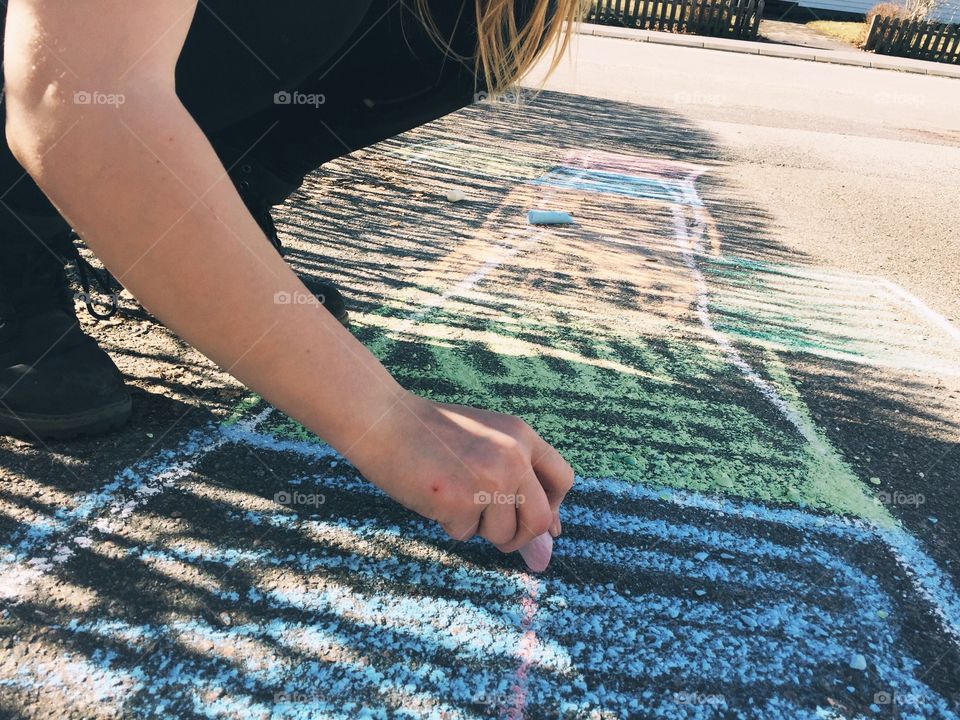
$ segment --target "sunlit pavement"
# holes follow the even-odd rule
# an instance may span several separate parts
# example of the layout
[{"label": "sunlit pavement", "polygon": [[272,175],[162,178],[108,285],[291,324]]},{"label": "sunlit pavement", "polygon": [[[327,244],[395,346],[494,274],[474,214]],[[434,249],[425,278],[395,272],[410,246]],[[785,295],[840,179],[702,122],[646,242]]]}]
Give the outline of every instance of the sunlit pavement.
[{"label": "sunlit pavement", "polygon": [[[139,389],[132,427],[111,439],[41,447],[8,441],[1,449],[0,554],[1,712],[30,717],[565,717],[956,718],[960,672],[956,502],[960,333],[953,322],[956,242],[943,228],[956,225],[957,148],[948,131],[934,139],[940,99],[901,128],[897,109],[879,104],[878,118],[856,119],[856,93],[870,97],[872,77],[853,90],[833,90],[798,71],[790,77],[847,98],[828,111],[760,71],[722,87],[670,54],[619,74],[588,97],[548,92],[519,106],[487,103],[326,167],[277,214],[296,270],[337,281],[351,299],[355,332],[407,386],[431,397],[521,414],[572,461],[580,478],[564,509],[564,532],[547,573],[534,575],[478,540],[460,545],[382,496],[321,442],[219,373],[141,316],[94,330]],[[534,208],[570,211],[573,226],[530,227],[525,213]],[[785,108],[749,92],[762,84]],[[557,88],[584,90],[562,73]],[[463,190],[466,200],[448,203],[451,189]],[[599,72],[586,57],[580,72]]]}]

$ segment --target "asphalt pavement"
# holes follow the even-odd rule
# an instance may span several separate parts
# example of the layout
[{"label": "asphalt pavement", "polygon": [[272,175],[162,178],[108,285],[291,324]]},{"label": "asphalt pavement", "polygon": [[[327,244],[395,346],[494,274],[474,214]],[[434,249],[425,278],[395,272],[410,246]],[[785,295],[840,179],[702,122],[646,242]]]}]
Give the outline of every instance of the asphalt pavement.
[{"label": "asphalt pavement", "polygon": [[[121,319],[87,327],[114,356],[135,391],[131,426],[107,438],[50,444],[0,440],[0,717],[161,718],[958,718],[960,697],[960,451],[960,244],[956,238],[960,165],[955,79],[582,36],[576,72],[563,64],[546,91],[518,102],[484,103],[324,167],[275,214],[295,270],[338,282],[349,300],[355,333],[407,387],[426,396],[520,414],[562,452],[578,471],[550,568],[537,576],[478,540],[460,544],[376,491],[323,442],[250,394],[128,301]],[[531,208],[571,212],[572,225],[536,228],[526,221]]]}]

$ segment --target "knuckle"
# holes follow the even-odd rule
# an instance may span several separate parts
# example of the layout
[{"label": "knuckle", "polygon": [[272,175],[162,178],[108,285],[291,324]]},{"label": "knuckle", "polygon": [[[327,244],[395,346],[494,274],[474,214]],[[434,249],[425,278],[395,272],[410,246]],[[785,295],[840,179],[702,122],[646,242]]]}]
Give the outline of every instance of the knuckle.
[{"label": "knuckle", "polygon": [[512,438],[498,439],[485,445],[478,459],[472,466],[485,488],[491,492],[509,492],[516,487],[517,482],[523,474],[529,463],[525,461],[525,457],[522,446]]},{"label": "knuckle", "polygon": [[492,441],[493,450],[500,455],[507,457],[521,454],[523,450],[521,443],[516,437],[510,434],[501,434]]},{"label": "knuckle", "polygon": [[440,524],[446,534],[454,540],[462,541],[466,541],[473,537],[476,533],[476,526],[467,522],[459,522],[455,521]]},{"label": "knuckle", "polygon": [[565,495],[573,487],[575,480],[575,472],[571,466],[567,465],[561,485],[561,489]]},{"label": "knuckle", "polygon": [[523,473],[531,469],[528,453],[525,447],[515,439],[511,439],[504,447],[502,456],[503,462],[509,472],[514,474]]},{"label": "knuckle", "polygon": [[505,417],[503,424],[503,431],[515,438],[523,437],[531,431],[530,427],[522,418],[510,415]]},{"label": "knuckle", "polygon": [[492,529],[485,534],[486,539],[495,545],[504,545],[510,542],[513,538],[513,533],[507,530],[500,528]]},{"label": "knuckle", "polygon": [[487,478],[487,482],[492,492],[504,494],[512,494],[517,486],[517,478],[511,463],[503,463],[497,468],[497,472]]}]

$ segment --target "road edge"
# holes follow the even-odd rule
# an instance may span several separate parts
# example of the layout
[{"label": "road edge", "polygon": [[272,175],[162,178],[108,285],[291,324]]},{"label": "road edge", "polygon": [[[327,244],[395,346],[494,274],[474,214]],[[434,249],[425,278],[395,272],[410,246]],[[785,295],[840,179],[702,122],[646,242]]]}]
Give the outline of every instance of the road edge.
[{"label": "road edge", "polygon": [[585,35],[659,44],[747,54],[896,71],[960,79],[960,67],[939,63],[881,55],[860,51],[840,51],[820,49],[774,43],[748,41],[599,25],[584,22],[579,27],[579,34]]}]

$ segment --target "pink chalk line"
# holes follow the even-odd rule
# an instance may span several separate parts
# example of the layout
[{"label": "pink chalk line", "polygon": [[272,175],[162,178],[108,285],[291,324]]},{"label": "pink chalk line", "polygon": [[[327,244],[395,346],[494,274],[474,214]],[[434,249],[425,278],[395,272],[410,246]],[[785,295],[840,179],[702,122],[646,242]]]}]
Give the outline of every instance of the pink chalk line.
[{"label": "pink chalk line", "polygon": [[527,676],[538,642],[535,632],[532,628],[534,619],[539,609],[537,600],[540,588],[540,581],[526,573],[523,580],[528,594],[520,601],[523,612],[520,628],[523,634],[518,645],[517,654],[521,661],[510,689],[512,697],[509,707],[501,716],[507,720],[522,720],[526,703],[527,687]]}]

